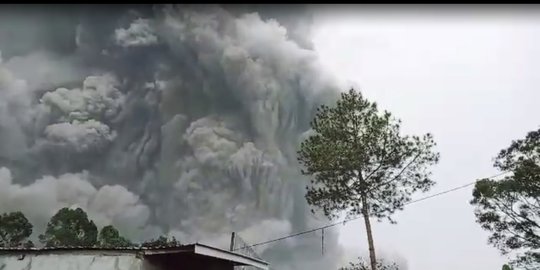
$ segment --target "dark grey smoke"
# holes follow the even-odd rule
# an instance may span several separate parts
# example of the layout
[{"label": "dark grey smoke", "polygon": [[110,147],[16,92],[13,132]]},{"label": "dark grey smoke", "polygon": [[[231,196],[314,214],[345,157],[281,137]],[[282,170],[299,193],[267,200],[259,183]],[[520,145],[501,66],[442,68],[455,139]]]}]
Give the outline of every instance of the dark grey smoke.
[{"label": "dark grey smoke", "polygon": [[[269,6],[155,6],[107,7],[92,6],[72,7],[31,7],[9,6],[0,10],[0,168],[0,210],[22,210],[40,230],[51,215],[61,207],[78,206],[85,208],[98,225],[113,223],[134,240],[143,240],[161,233],[175,235],[184,242],[202,241],[227,247],[230,232],[237,231],[246,240],[253,243],[314,227],[326,220],[312,217],[303,196],[305,181],[299,174],[295,151],[318,105],[335,98],[337,91],[334,81],[323,73],[309,41],[309,19],[302,7],[294,7],[290,13],[282,13],[283,7]],[[335,232],[327,232],[325,257],[320,255],[320,239],[316,234],[257,248],[277,269],[334,269],[341,255]]]}]

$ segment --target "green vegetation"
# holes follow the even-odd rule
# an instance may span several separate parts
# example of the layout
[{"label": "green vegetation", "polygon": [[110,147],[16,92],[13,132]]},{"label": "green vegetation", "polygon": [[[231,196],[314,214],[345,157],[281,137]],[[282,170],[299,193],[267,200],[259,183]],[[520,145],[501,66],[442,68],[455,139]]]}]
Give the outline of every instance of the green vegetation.
[{"label": "green vegetation", "polygon": [[180,245],[180,242],[178,241],[173,237],[170,239],[164,236],[160,236],[159,238],[148,241],[142,244],[142,247],[172,247]]},{"label": "green vegetation", "polygon": [[132,243],[127,239],[121,236],[119,232],[114,226],[110,225],[109,225],[102,228],[99,234],[98,242],[100,247],[127,247],[134,246],[134,244]]},{"label": "green vegetation", "polygon": [[[337,270],[370,270],[371,268],[367,262],[363,259],[362,258],[358,258],[358,262],[354,263],[349,263],[349,266],[340,268]],[[399,268],[396,263],[392,263],[390,264],[382,260],[378,260],[376,264],[376,270],[399,270]]]},{"label": "green vegetation", "polygon": [[500,180],[482,179],[477,182],[474,189],[471,204],[476,207],[475,214],[478,222],[482,228],[492,232],[488,242],[495,246],[504,254],[514,251],[518,253],[513,263],[530,269],[540,269],[540,130],[528,132],[524,139],[513,141],[509,147],[500,151],[494,162],[494,167],[503,172],[512,174]]},{"label": "green vegetation", "polygon": [[93,221],[89,220],[86,213],[80,208],[74,209],[62,208],[53,216],[47,225],[45,233],[39,236],[40,242],[47,247],[65,246],[74,247],[91,247],[96,245],[97,241],[97,228]]},{"label": "green vegetation", "polygon": [[402,210],[405,203],[409,202],[412,194],[417,191],[427,191],[435,184],[430,178],[429,166],[438,163],[439,155],[431,149],[436,145],[431,135],[415,136],[404,136],[400,134],[400,121],[393,118],[389,111],[379,112],[376,104],[367,100],[358,92],[352,89],[347,93],[342,93],[341,98],[334,107],[322,106],[318,109],[315,119],[310,123],[314,134],[301,143],[298,155],[299,161],[304,168],[302,173],[311,177],[311,185],[307,187],[306,199],[309,204],[323,210],[324,214],[330,218],[337,218],[344,210],[349,215],[363,215],[368,239],[371,269],[375,270],[377,262],[369,217],[386,218],[395,223],[390,217],[397,210]]},{"label": "green vegetation", "polygon": [[33,247],[33,243],[27,239],[31,236],[33,228],[32,224],[27,219],[22,212],[13,212],[9,213],[5,213],[0,216],[0,247]]},{"label": "green vegetation", "polygon": [[[123,237],[115,227],[111,225],[104,226],[98,233],[97,228],[93,221],[89,219],[85,211],[80,208],[74,209],[62,208],[51,218],[47,225],[45,232],[39,236],[40,243],[47,247],[91,247],[110,248],[133,247],[138,246],[147,247],[177,246],[181,244],[174,237],[170,239],[164,236],[139,244],[135,244]],[[0,216],[0,247],[23,247],[27,248],[34,247],[32,241],[26,240],[31,236],[33,227],[32,225],[21,212],[13,212],[11,213],[6,213]]]}]

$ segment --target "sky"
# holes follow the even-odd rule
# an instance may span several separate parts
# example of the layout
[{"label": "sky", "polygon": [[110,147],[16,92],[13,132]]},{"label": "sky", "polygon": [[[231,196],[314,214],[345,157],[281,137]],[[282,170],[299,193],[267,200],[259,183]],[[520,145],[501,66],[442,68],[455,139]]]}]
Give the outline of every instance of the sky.
[{"label": "sky", "polygon": [[[540,85],[540,9],[528,7],[511,9],[464,6],[456,8],[413,7],[349,6],[341,8],[316,8],[312,36],[315,49],[326,69],[340,79],[344,90],[354,87],[402,120],[404,133],[412,134],[433,133],[442,160],[433,169],[433,178],[438,184],[427,194],[417,194],[416,198],[453,188],[498,173],[492,166],[493,157],[513,140],[524,137],[527,132],[538,128]],[[473,208],[470,204],[472,186],[409,206],[395,217],[399,224],[374,223],[374,237],[377,250],[382,254],[406,259],[408,270],[444,270],[465,269],[486,270],[499,269],[507,260],[493,247],[487,244],[488,232],[482,230],[475,220]],[[356,221],[340,227],[340,242],[346,247],[348,256],[355,257],[368,252],[363,222]]]}]

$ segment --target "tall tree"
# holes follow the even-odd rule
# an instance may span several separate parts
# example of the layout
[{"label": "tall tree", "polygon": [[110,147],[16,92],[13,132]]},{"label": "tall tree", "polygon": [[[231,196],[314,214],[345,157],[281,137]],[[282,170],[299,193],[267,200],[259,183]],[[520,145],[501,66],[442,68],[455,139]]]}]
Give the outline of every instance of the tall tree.
[{"label": "tall tree", "polygon": [[513,263],[532,269],[540,269],[540,129],[528,133],[524,139],[513,141],[509,147],[500,151],[494,162],[494,167],[501,171],[510,174],[501,180],[483,179],[477,181],[473,191],[473,198],[470,203],[475,206],[476,221],[485,229],[491,232],[488,242],[496,247],[504,254],[514,251],[517,255]]},{"label": "tall tree", "polygon": [[412,194],[417,191],[427,191],[434,185],[427,167],[438,162],[439,154],[431,149],[436,145],[429,133],[422,136],[404,136],[400,134],[400,121],[395,119],[388,111],[380,113],[376,104],[369,101],[353,89],[347,93],[342,93],[341,98],[333,108],[325,105],[318,108],[315,118],[311,123],[313,134],[302,142],[298,154],[298,160],[303,167],[302,174],[311,176],[311,184],[307,188],[306,198],[309,204],[320,209],[331,219],[338,217],[344,210],[349,215],[363,215],[368,239],[371,269],[375,270],[377,263],[371,226],[370,217],[376,217],[379,221],[386,217],[392,223],[391,215],[397,210],[402,210],[405,203],[409,202]]},{"label": "tall tree", "polygon": [[12,212],[10,213],[5,213],[0,216],[0,247],[18,247],[23,246],[28,247],[33,246],[30,241],[25,242],[31,235],[33,230],[33,226],[24,215],[22,212]]},{"label": "tall tree", "polygon": [[133,246],[133,244],[128,240],[120,235],[119,231],[113,226],[109,225],[102,228],[99,234],[98,241],[100,246],[102,247],[106,247],[110,248],[115,247],[126,247]]},{"label": "tall tree", "polygon": [[47,226],[45,233],[39,236],[40,241],[48,247],[68,246],[85,247],[91,247],[96,245],[97,241],[97,228],[93,221],[89,220],[87,214],[80,208],[74,209],[62,208],[52,217]]}]

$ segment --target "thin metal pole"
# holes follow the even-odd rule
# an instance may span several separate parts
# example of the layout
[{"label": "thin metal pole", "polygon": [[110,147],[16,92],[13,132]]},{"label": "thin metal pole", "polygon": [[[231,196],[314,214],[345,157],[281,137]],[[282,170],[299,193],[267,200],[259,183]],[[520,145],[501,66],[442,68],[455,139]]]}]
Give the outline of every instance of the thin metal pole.
[{"label": "thin metal pole", "polygon": [[321,247],[322,251],[322,255],[324,255],[324,229],[323,227],[322,232]]},{"label": "thin metal pole", "polygon": [[233,251],[234,250],[235,238],[235,232],[232,232],[231,237],[230,247],[230,251]]}]

